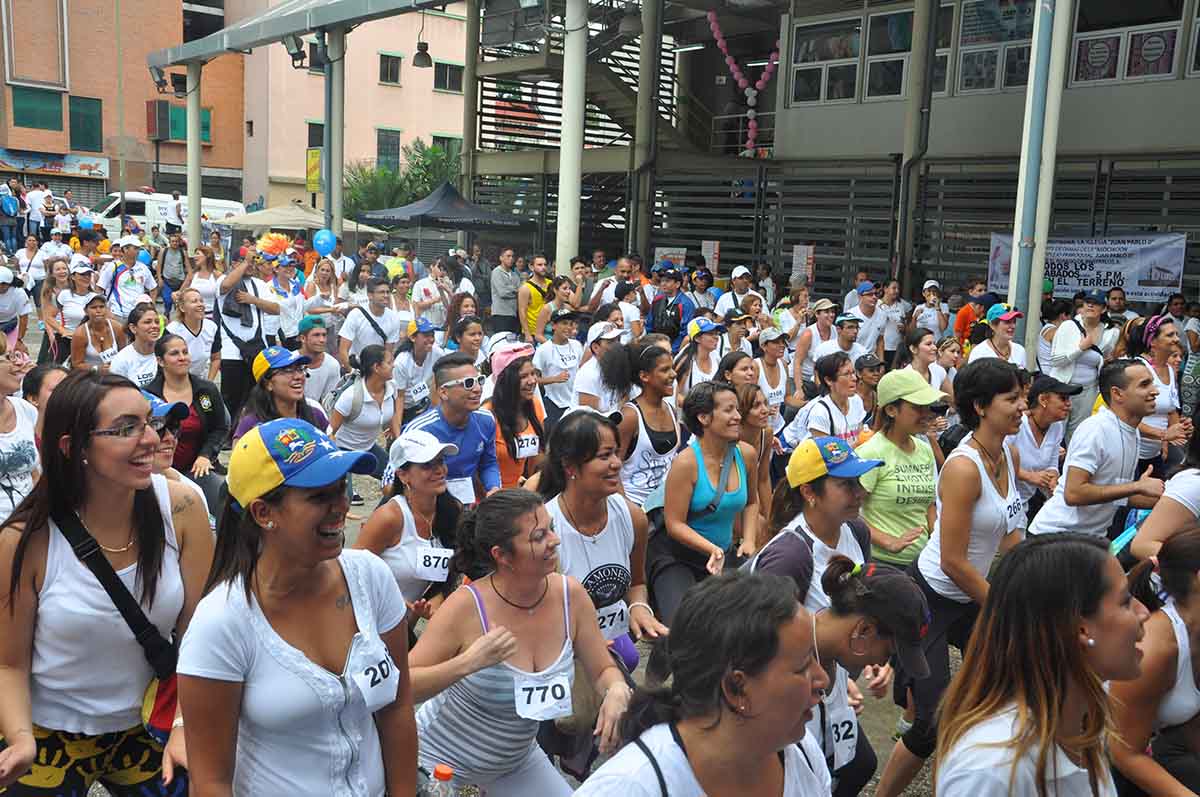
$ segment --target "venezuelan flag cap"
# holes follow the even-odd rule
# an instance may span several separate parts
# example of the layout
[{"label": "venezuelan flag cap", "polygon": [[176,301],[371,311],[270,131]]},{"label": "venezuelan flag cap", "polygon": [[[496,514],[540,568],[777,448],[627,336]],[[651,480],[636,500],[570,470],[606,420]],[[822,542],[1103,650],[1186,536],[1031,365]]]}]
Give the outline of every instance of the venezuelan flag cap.
[{"label": "venezuelan flag cap", "polygon": [[348,473],[371,474],[376,468],[375,456],[369,452],[343,451],[325,434],[305,421],[289,418],[279,418],[262,424],[245,433],[235,444],[228,467],[227,483],[230,496],[243,508],[255,500],[282,485],[303,488],[323,487],[341,479]]}]

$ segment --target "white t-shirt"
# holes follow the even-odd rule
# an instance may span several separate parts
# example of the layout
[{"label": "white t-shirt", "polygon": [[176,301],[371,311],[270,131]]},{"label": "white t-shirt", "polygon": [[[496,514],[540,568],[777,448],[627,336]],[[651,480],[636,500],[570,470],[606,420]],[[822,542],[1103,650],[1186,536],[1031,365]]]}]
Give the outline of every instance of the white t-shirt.
[{"label": "white t-shirt", "polygon": [[217,586],[199,602],[180,648],[178,672],[183,675],[242,684],[233,785],[233,793],[254,797],[269,795],[381,795],[386,792],[382,748],[372,713],[395,701],[398,673],[380,663],[390,663],[388,652],[380,636],[393,630],[406,616],[404,600],[386,564],[369,551],[345,550],[338,557],[348,588],[357,628],[344,668],[344,678],[314,663],[277,633],[254,598],[248,602],[241,580]]},{"label": "white t-shirt", "polygon": [[867,352],[875,352],[877,342],[883,334],[889,318],[887,312],[883,310],[881,305],[877,305],[874,313],[869,319],[865,314],[861,306],[856,307],[850,312],[851,316],[858,318],[860,322],[856,345],[863,347]]},{"label": "white t-shirt", "polygon": [[11,395],[7,399],[15,411],[15,427],[11,430],[0,434],[0,517],[7,518],[15,507],[31,492],[33,486],[32,473],[41,466],[35,438],[35,431],[38,414],[37,408],[23,399]]},{"label": "white t-shirt", "polygon": [[[221,360],[239,361],[243,359],[235,341],[234,336],[244,342],[252,340],[256,337],[261,338],[263,334],[262,321],[263,313],[256,306],[251,306],[251,325],[243,325],[240,317],[230,316],[221,314],[219,324],[223,325],[221,339]],[[267,284],[258,278],[249,278],[247,281],[253,289],[251,293],[257,292],[258,296],[264,296],[267,291]],[[219,284],[223,284],[227,276],[222,278]],[[219,309],[215,312],[220,313]]]},{"label": "white t-shirt", "polygon": [[[588,777],[581,787],[573,793],[575,797],[662,797],[663,792],[651,761],[638,745],[629,743]],[[807,732],[800,742],[784,748],[784,780],[783,797],[818,797],[831,794],[831,779],[822,750]],[[653,726],[640,735],[640,740],[654,757],[661,771],[670,797],[704,797],[705,793],[693,772],[682,747],[673,734],[671,726],[665,723]]]},{"label": "white t-shirt", "polygon": [[[1065,434],[1066,421],[1058,421],[1051,424],[1045,433],[1040,446],[1034,438],[1031,419],[1027,415],[1022,417],[1020,428],[1017,433],[1006,438],[1005,445],[1014,445],[1019,453],[1021,469],[1032,471],[1058,470],[1059,451]],[[1017,487],[1028,509],[1028,502],[1039,488],[1025,481],[1017,480]]]},{"label": "white t-shirt", "polygon": [[[1169,413],[1179,411],[1181,404],[1175,370],[1168,367],[1168,384],[1161,381],[1155,369],[1146,360],[1142,359],[1153,378],[1158,393],[1155,402],[1155,413],[1144,418],[1142,423],[1159,430],[1166,430],[1169,425]],[[1140,438],[1139,459],[1151,459],[1162,453],[1162,441],[1147,437]]]},{"label": "white t-shirt", "polygon": [[642,314],[640,308],[635,305],[628,302],[619,302],[618,305],[622,313],[623,321],[625,332],[622,337],[622,343],[627,343],[631,337],[634,323],[642,321]]},{"label": "white t-shirt", "polygon": [[844,298],[843,307],[843,312],[848,313],[858,307],[859,301],[859,296],[857,288],[852,288],[846,295]]},{"label": "white t-shirt", "polygon": [[583,351],[582,345],[578,340],[568,339],[564,344],[560,345],[548,340],[537,348],[533,358],[533,365],[545,377],[553,377],[565,372],[571,377],[565,382],[544,385],[545,397],[562,409],[572,407],[574,402],[574,385]]},{"label": "white t-shirt", "polygon": [[578,407],[582,405],[580,398],[581,394],[587,394],[598,398],[598,411],[607,414],[620,409],[621,398],[603,384],[597,359],[593,357],[579,367],[574,380],[574,393],[571,407]]},{"label": "white t-shirt", "polygon": [[416,406],[430,397],[430,384],[434,363],[447,353],[435,344],[431,348],[421,365],[416,363],[411,350],[395,354],[393,370],[393,381],[396,391],[405,391],[404,408],[408,409]]},{"label": "white t-shirt", "polygon": [[[134,307],[139,296],[149,293],[158,286],[149,268],[138,261],[130,270],[123,262],[111,261],[103,266],[100,271],[97,284],[99,292],[107,296],[110,310],[117,317],[124,319]],[[113,282],[119,268],[120,274],[114,289]]]},{"label": "white t-shirt", "polygon": [[[27,250],[22,248],[16,254],[19,270],[25,276],[34,281],[45,279],[44,254],[40,248],[31,258],[28,254]],[[32,288],[32,281],[30,284]]]},{"label": "white t-shirt", "polygon": [[208,276],[203,276],[199,274],[194,274],[189,287],[195,289],[202,297],[207,314],[211,314],[214,310],[218,294],[218,286],[221,280],[221,276],[215,273]]},{"label": "white t-shirt", "polygon": [[330,259],[334,261],[335,274],[336,278],[340,281],[345,279],[357,265],[354,259],[349,256],[344,254],[340,257],[336,257],[331,254]]},{"label": "white t-shirt", "polygon": [[1200,469],[1188,468],[1177,473],[1167,481],[1164,487],[1163,497],[1170,498],[1180,504],[1198,518],[1200,518]]},{"label": "white t-shirt", "polygon": [[[975,797],[1005,797],[1037,794],[1037,762],[1039,750],[1036,744],[1026,751],[1013,769],[1014,740],[1017,718],[1015,705],[1010,707],[970,728],[937,763],[936,781],[939,793]],[[1076,764],[1057,746],[1046,775],[1047,793],[1058,797],[1092,797],[1089,772]],[[1099,797],[1116,797],[1116,791],[1106,764],[1103,772],[1097,773]]]},{"label": "white t-shirt", "polygon": [[178,320],[170,322],[166,327],[166,331],[179,336],[186,342],[191,360],[188,372],[200,379],[207,379],[212,355],[217,334],[217,324],[210,319],[204,318],[198,334],[194,334],[183,322]]},{"label": "white t-shirt", "polygon": [[44,199],[47,193],[37,189],[26,191],[25,197],[28,207],[28,217],[30,221],[41,222],[44,218],[42,209],[44,204]]},{"label": "white t-shirt", "polygon": [[819,343],[813,351],[812,359],[814,364],[824,356],[841,351],[849,356],[851,363],[853,363],[861,356],[868,353],[867,349],[857,342],[851,344],[850,350],[842,349],[839,345],[836,333],[827,340]]},{"label": "white t-shirt", "polygon": [[729,290],[722,294],[717,301],[714,309],[717,315],[722,318],[730,310],[741,306],[742,301],[748,296],[756,296],[762,301],[764,309],[768,306],[762,295],[755,291],[749,290],[744,294],[737,294],[734,290]]},{"label": "white t-shirt", "polygon": [[28,293],[23,289],[12,285],[8,290],[0,295],[0,324],[7,324],[20,317],[28,315],[32,312],[33,306]]},{"label": "white t-shirt", "polygon": [[[992,346],[992,342],[988,339],[972,347],[968,360],[969,363],[982,359],[992,357],[996,358],[1000,356]],[[1024,346],[1013,340],[1010,344],[1010,351],[1007,361],[1020,368],[1028,368]]]},{"label": "white t-shirt", "polygon": [[[427,302],[437,299],[441,299],[442,295],[435,280],[431,277],[424,277],[413,284],[411,294],[412,302]],[[444,302],[439,302],[428,307],[419,315],[437,327],[445,327],[447,309]]]},{"label": "white t-shirt", "polygon": [[1093,505],[1071,506],[1065,501],[1065,490],[1070,468],[1075,467],[1091,474],[1090,483],[1099,486],[1128,483],[1136,479],[1140,435],[1135,428],[1124,423],[1106,406],[1080,423],[1069,442],[1060,480],[1054,494],[1045,504],[1029,526],[1028,533],[1037,534],[1070,531],[1105,536],[1116,509],[1126,505],[1127,499]]},{"label": "white t-shirt", "polygon": [[60,320],[69,333],[73,333],[76,328],[84,321],[86,314],[83,299],[90,294],[77,295],[72,290],[62,290],[55,296],[55,301],[61,312]]},{"label": "white t-shirt", "polygon": [[[382,402],[378,402],[364,386],[361,379],[359,383],[343,391],[334,404],[334,409],[342,415],[344,419],[334,436],[334,441],[342,448],[357,451],[367,451],[376,443],[382,429],[391,422],[395,411],[395,398],[396,390],[390,379],[385,385]],[[351,413],[356,392],[362,389],[363,398],[359,414],[352,419],[348,417]]]},{"label": "white t-shirt", "polygon": [[903,338],[902,327],[904,321],[906,305],[902,300],[898,300],[894,305],[888,305],[879,301],[875,314],[884,313],[884,318],[883,334],[885,351],[896,351],[900,346]]},{"label": "white t-shirt", "polygon": [[[372,315],[370,309],[365,307],[348,313],[339,331],[339,337],[350,341],[350,354],[357,356],[367,345],[378,344],[382,345],[399,343],[400,338],[400,328],[401,324],[398,314],[390,308],[385,307],[382,315]],[[379,334],[364,315],[371,314],[371,319],[378,325],[385,335],[385,339],[380,339]]]},{"label": "white t-shirt", "polygon": [[325,353],[319,365],[307,365],[306,370],[305,396],[310,399],[319,403],[337,383],[341,375],[340,363],[330,353]]},{"label": "white t-shirt", "polygon": [[946,320],[943,324],[938,307],[930,307],[926,302],[920,305],[914,310],[915,327],[924,328],[933,333],[935,340],[940,340],[949,326],[949,309],[947,304],[943,302],[940,306],[940,312],[946,314]]},{"label": "white t-shirt", "polygon": [[860,396],[856,394],[849,397],[847,412],[843,413],[829,395],[822,396],[812,402],[812,408],[808,414],[807,421],[808,429],[815,430],[821,435],[835,436],[843,440],[849,445],[853,447],[856,443],[866,417],[865,407]]},{"label": "white t-shirt", "polygon": [[140,354],[132,343],[121,348],[110,363],[110,373],[122,375],[134,382],[138,387],[143,388],[152,382],[157,375],[158,363],[153,351],[147,354]]}]

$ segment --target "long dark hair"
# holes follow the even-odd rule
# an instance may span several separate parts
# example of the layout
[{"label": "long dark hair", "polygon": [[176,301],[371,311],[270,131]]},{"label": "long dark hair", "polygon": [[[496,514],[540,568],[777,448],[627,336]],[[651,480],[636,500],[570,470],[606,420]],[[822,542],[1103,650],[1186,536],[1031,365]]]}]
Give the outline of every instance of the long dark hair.
[{"label": "long dark hair", "polygon": [[[1182,603],[1191,599],[1194,580],[1197,572],[1200,568],[1200,526],[1192,525],[1171,535],[1162,545],[1157,555],[1158,571],[1162,584],[1162,590],[1171,598]],[[1134,567],[1129,576],[1129,591],[1151,611],[1159,610],[1164,602],[1152,580],[1152,575],[1155,569],[1153,561],[1145,560]]]},{"label": "long dark hair", "polygon": [[522,399],[520,392],[520,373],[525,364],[533,362],[531,355],[514,359],[501,373],[497,379],[491,399],[493,411],[510,456],[515,460],[517,451],[516,436],[525,430],[516,428],[518,416],[523,416],[528,423],[532,424],[540,440],[544,440],[542,423],[537,417],[533,399]]},{"label": "long dark hair", "polygon": [[[359,274],[366,265],[365,261],[355,265],[349,272],[347,276],[347,289],[348,293],[352,293],[368,287],[367,285],[359,282]],[[371,277],[369,272],[367,279],[369,281]],[[370,272],[369,266],[367,271]]]},{"label": "long dark hair", "polygon": [[714,379],[729,383],[733,383],[726,376],[735,368],[736,368],[742,359],[753,359],[741,349],[739,347],[737,350],[726,353],[718,363]]},{"label": "long dark hair", "polygon": [[[431,536],[444,548],[455,549],[457,528],[463,513],[463,504],[447,490],[436,496],[434,514],[432,519]],[[440,584],[433,586],[431,594],[447,596],[456,588],[459,574],[455,562],[451,561],[448,578]],[[400,477],[400,473],[412,467],[414,463],[407,463],[397,468],[392,485],[392,495],[406,495],[406,489]],[[382,505],[391,499],[384,498],[379,505]]]},{"label": "long dark hair", "polygon": [[933,331],[923,327],[915,327],[907,332],[902,343],[897,349],[893,363],[892,368],[898,370],[906,367],[912,363],[914,359],[912,349],[918,346],[926,336],[933,336]]},{"label": "long dark hair", "polygon": [[671,351],[655,342],[640,339],[628,344],[613,345],[600,356],[598,364],[603,385],[619,396],[628,396],[634,387],[641,387],[640,374],[652,372],[661,357],[671,357]]},{"label": "long dark hair", "polygon": [[[88,469],[85,464],[86,452],[98,423],[97,412],[99,404],[114,389],[138,390],[137,386],[125,377],[109,373],[75,370],[58,385],[42,410],[43,428],[40,444],[42,474],[30,493],[14,510],[4,525],[20,529],[20,537],[14,551],[9,589],[9,609],[15,611],[14,600],[19,587],[24,558],[34,536],[46,532],[51,509],[79,511],[86,495]],[[134,492],[133,517],[138,550],[137,582],[142,591],[144,605],[148,608],[153,604],[165,543],[165,525],[153,487]],[[64,455],[58,442],[65,437],[70,438],[68,452]]]},{"label": "long dark hair", "polygon": [[134,339],[134,329],[144,315],[148,313],[154,313],[157,318],[157,309],[154,304],[147,302],[143,302],[133,307],[128,316],[124,329],[127,339],[131,346]]},{"label": "long dark hair", "polygon": [[565,467],[568,463],[578,467],[594,458],[600,446],[600,429],[605,426],[612,431],[618,451],[620,448],[620,436],[617,423],[605,416],[591,412],[575,412],[566,416],[555,425],[549,441],[547,458],[542,468],[538,488],[540,495],[547,501],[564,492],[567,482]]},{"label": "long dark hair", "polygon": [[[206,594],[219,585],[241,577],[248,602],[252,597],[252,577],[262,549],[262,533],[249,508],[240,508],[231,498],[226,501],[224,510],[218,523],[212,565],[202,593]],[[289,488],[282,485],[263,495],[258,499],[277,507]]]},{"label": "long dark hair", "polygon": [[637,686],[621,726],[623,740],[630,741],[654,725],[715,714],[713,728],[726,710],[735,711],[726,696],[726,690],[737,692],[732,676],[737,670],[751,677],[763,672],[779,652],[780,629],[802,611],[793,580],[772,574],[734,571],[705,579],[686,592],[675,614],[669,637],[663,642],[673,680],[670,687]]},{"label": "long dark hair", "polygon": [[[241,419],[249,415],[253,415],[259,424],[281,417],[276,406],[271,393],[267,390],[266,385],[273,372],[269,371],[253,386],[248,396],[239,418],[239,425]],[[316,426],[314,414],[304,395],[297,403],[297,418],[305,421]],[[358,358],[355,358],[355,366]]]},{"label": "long dark hair", "polygon": [[474,580],[482,578],[495,569],[495,561],[490,551],[496,546],[512,554],[514,548],[511,540],[521,531],[517,524],[518,519],[534,511],[544,503],[539,493],[517,488],[508,488],[500,490],[485,498],[475,507],[463,513],[458,526],[456,551],[454,560],[459,572]]}]

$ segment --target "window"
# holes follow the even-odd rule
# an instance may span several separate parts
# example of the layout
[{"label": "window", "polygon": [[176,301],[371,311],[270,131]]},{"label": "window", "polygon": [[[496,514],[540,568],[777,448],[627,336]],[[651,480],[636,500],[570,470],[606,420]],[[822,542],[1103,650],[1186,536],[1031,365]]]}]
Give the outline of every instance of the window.
[{"label": "window", "polygon": [[324,72],[325,60],[322,56],[321,51],[317,43],[313,42],[308,42],[308,70],[311,72]]},{"label": "window", "polygon": [[1133,3],[1116,0],[1080,0],[1076,20],[1071,79],[1074,85],[1131,80],[1167,79],[1175,74],[1184,0],[1143,0]]},{"label": "window", "polygon": [[254,135],[254,124],[253,120],[246,120],[245,125],[245,133],[247,138],[252,138]]},{"label": "window", "polygon": [[324,146],[324,124],[309,122],[307,125],[307,134],[308,141],[307,146],[310,148]]},{"label": "window", "polygon": [[70,150],[102,152],[103,146],[102,100],[83,97],[69,96]]},{"label": "window", "polygon": [[1037,0],[1012,0],[1006,3],[982,1],[964,3],[961,8],[960,31],[959,92],[971,92],[1023,88],[1028,82],[1028,71],[1033,24]]},{"label": "window", "polygon": [[1193,75],[1200,75],[1200,4],[1197,7],[1197,18],[1193,25],[1192,54],[1190,72]]},{"label": "window", "polygon": [[377,129],[377,146],[376,167],[385,168],[395,172],[399,172],[400,156],[400,131]]},{"label": "window", "polygon": [[463,89],[463,66],[441,62],[436,62],[434,66],[434,88],[437,90],[461,93]]},{"label": "window", "polygon": [[905,90],[905,74],[912,45],[913,11],[905,11],[896,13],[869,17],[867,49],[867,67],[866,98],[901,97]]},{"label": "window", "polygon": [[945,95],[948,89],[948,73],[950,58],[950,50],[953,37],[954,23],[954,5],[941,5],[939,9],[937,25],[937,48],[934,65],[933,88],[934,94]]},{"label": "window", "polygon": [[440,148],[444,152],[455,157],[461,150],[462,139],[458,137],[433,135],[432,138],[432,146]]},{"label": "window", "polygon": [[18,86],[12,86],[12,118],[14,126],[47,130],[63,131],[62,93],[56,91]]},{"label": "window", "polygon": [[387,84],[394,84],[398,85],[400,82],[401,68],[402,57],[393,55],[380,54],[379,75],[379,82]]},{"label": "window", "polygon": [[[185,106],[176,106],[172,105],[169,109],[169,140],[186,141],[187,137],[187,112]],[[201,108],[201,142],[205,144],[211,144],[211,108]]]},{"label": "window", "polygon": [[857,97],[858,66],[861,43],[862,21],[856,18],[815,25],[797,27],[794,38],[792,102],[796,103],[831,102],[853,100]]}]

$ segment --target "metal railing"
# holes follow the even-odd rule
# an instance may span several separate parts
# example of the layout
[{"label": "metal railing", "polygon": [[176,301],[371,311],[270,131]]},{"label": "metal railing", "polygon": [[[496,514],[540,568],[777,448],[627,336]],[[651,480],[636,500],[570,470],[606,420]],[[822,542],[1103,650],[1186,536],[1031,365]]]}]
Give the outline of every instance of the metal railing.
[{"label": "metal railing", "polygon": [[[715,115],[711,117],[708,149],[712,154],[729,155],[739,155],[745,147],[749,128],[749,120],[746,114],[735,114]],[[775,126],[775,112],[760,112],[756,114],[757,130],[755,147],[759,150],[773,150]]]}]

